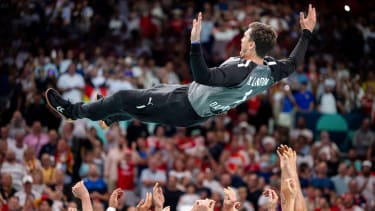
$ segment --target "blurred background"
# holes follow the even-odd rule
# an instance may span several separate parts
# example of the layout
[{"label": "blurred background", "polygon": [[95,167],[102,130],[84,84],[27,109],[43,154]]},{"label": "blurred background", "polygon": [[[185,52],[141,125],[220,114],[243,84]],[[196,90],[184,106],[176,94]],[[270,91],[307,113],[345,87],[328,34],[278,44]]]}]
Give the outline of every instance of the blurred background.
[{"label": "blurred background", "polygon": [[[140,197],[150,190],[156,181],[163,185],[167,203],[174,210],[187,210],[197,198],[211,198],[217,200],[216,211],[221,209],[222,188],[230,185],[236,188],[245,210],[265,210],[265,199],[260,195],[265,187],[279,188],[280,172],[275,148],[282,143],[291,146],[298,152],[298,165],[302,187],[310,210],[375,209],[375,182],[374,173],[375,151],[374,133],[375,103],[374,99],[375,83],[374,61],[375,49],[375,1],[320,1],[266,0],[262,1],[224,0],[201,1],[91,0],[85,1],[63,0],[0,1],[0,147],[1,205],[4,209],[65,210],[67,206],[77,206],[70,189],[73,183],[83,179],[90,192],[96,210],[104,210],[109,193],[118,186],[126,191],[126,200],[122,202],[122,210],[131,210]],[[190,32],[192,20],[200,10],[203,14],[201,41],[208,66],[220,65],[227,57],[239,55],[240,40],[249,23],[257,21],[272,25],[278,33],[278,44],[270,55],[276,58],[287,58],[300,36],[299,12],[307,9],[308,3],[312,3],[318,11],[318,23],[303,63],[293,75],[227,113],[213,118],[200,126],[189,128],[177,128],[170,125],[145,124],[135,120],[116,124],[103,131],[96,122],[85,120],[70,122],[63,121],[47,109],[43,93],[49,87],[58,88],[65,98],[74,102],[95,100],[97,92],[105,96],[124,89],[149,88],[160,83],[185,84],[193,81],[189,65]]]}]

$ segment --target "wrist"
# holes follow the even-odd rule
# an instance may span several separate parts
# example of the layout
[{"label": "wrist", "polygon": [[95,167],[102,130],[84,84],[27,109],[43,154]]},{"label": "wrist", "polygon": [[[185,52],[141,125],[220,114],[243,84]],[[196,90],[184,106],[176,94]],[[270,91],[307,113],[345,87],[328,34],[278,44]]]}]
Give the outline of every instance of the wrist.
[{"label": "wrist", "polygon": [[200,44],[200,40],[193,40],[195,41],[191,41],[191,44]]},{"label": "wrist", "polygon": [[155,204],[154,209],[154,211],[162,211],[163,209],[163,207],[161,206],[156,206]]},{"label": "wrist", "polygon": [[81,198],[81,200],[90,200],[90,196],[88,192],[87,194],[84,194]]},{"label": "wrist", "polygon": [[228,211],[236,210],[235,209],[235,205],[225,205],[224,203],[223,208],[223,210]]},{"label": "wrist", "polygon": [[163,205],[160,205],[154,204],[154,207],[157,208],[163,209]]},{"label": "wrist", "polygon": [[296,196],[289,196],[291,197],[286,196],[285,199],[287,204],[288,203],[291,202],[289,203],[294,203],[295,201]]}]

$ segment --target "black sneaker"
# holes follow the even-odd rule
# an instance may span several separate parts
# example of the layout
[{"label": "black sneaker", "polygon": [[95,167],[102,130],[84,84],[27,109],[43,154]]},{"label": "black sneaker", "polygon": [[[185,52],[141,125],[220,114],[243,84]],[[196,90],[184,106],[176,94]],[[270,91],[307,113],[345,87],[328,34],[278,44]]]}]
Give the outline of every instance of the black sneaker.
[{"label": "black sneaker", "polygon": [[[99,120],[99,126],[103,129],[107,129],[110,125],[110,120],[108,119],[102,119],[104,120]],[[102,95],[98,93],[96,97],[96,100],[99,100],[103,98],[103,97]]]},{"label": "black sneaker", "polygon": [[74,120],[73,115],[73,104],[67,100],[63,99],[59,92],[51,88],[50,88],[45,92],[45,96],[47,103],[51,109],[52,109],[60,115],[68,119]]}]

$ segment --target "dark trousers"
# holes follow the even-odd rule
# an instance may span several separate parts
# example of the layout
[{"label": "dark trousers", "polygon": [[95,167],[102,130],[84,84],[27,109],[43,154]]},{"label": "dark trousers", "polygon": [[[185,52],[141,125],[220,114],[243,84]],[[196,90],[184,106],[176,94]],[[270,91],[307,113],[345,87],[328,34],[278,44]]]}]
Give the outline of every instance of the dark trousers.
[{"label": "dark trousers", "polygon": [[176,85],[168,85],[162,84],[149,89],[123,90],[95,102],[91,102],[86,104],[75,104],[74,111],[77,118],[87,118],[93,120],[102,120],[107,119],[111,123],[118,121],[126,121],[134,118],[146,122],[150,122],[184,127],[198,124],[208,119],[200,117],[193,109],[188,99],[188,86]]}]

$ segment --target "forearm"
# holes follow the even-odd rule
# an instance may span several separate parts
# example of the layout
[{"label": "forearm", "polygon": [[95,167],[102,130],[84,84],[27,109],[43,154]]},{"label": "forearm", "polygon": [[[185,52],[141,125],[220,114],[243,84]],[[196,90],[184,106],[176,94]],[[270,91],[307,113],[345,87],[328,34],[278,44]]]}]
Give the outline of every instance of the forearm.
[{"label": "forearm", "polygon": [[294,68],[295,69],[302,63],[308,47],[309,41],[311,39],[312,33],[308,30],[304,29],[306,30],[303,30],[302,34],[298,42],[293,50],[289,56],[288,60],[289,59],[292,60],[295,65]]},{"label": "forearm", "polygon": [[91,206],[91,201],[89,196],[85,196],[87,197],[83,197],[81,200],[82,204],[82,210],[89,211],[93,211],[92,204]]},{"label": "forearm", "polygon": [[248,75],[251,71],[252,68],[244,67],[239,67],[236,62],[230,65],[208,68],[206,63],[201,52],[201,46],[198,44],[192,44],[190,52],[190,64],[193,76],[194,81],[201,84],[209,86],[220,86],[229,87],[237,85],[241,83]]},{"label": "forearm", "polygon": [[304,57],[307,50],[309,41],[311,38],[312,34],[311,32],[307,30],[303,30],[302,34],[300,38],[295,47],[291,53],[288,58],[284,59],[278,60],[277,65],[275,65],[275,67],[271,66],[273,70],[272,75],[275,81],[279,81],[282,79],[287,77],[295,71],[299,65],[303,63]]},{"label": "forearm", "polygon": [[163,209],[163,207],[158,206],[154,206],[154,211],[162,211]]},{"label": "forearm", "polygon": [[300,211],[300,208],[299,210],[296,206],[295,208],[295,203],[299,204],[297,203],[299,203],[298,199],[286,199],[285,204],[285,208],[281,209],[283,210],[290,211]]},{"label": "forearm", "polygon": [[293,178],[296,182],[297,194],[295,199],[294,210],[299,211],[307,211],[306,203],[305,202],[301,188],[301,186],[297,172],[296,171],[294,175],[293,173]]},{"label": "forearm", "polygon": [[282,210],[288,210],[303,211],[307,211],[307,209],[302,192],[297,171],[297,167],[295,165],[294,169],[293,167],[288,167],[293,169],[292,170],[293,171],[289,171],[285,169],[281,171],[281,190],[283,190],[287,188],[287,186],[286,179],[291,178],[295,181],[296,186],[297,190],[296,198],[294,199],[295,203],[293,209],[288,209],[288,207],[286,207],[291,205],[285,200],[285,196],[283,195],[283,191],[279,192],[282,200],[281,207],[282,205]]},{"label": "forearm", "polygon": [[196,82],[203,84],[204,84],[209,81],[210,74],[209,73],[209,69],[204,59],[203,55],[201,51],[201,47],[199,43],[194,43],[196,44],[191,44],[190,57],[190,62],[193,78]]}]

